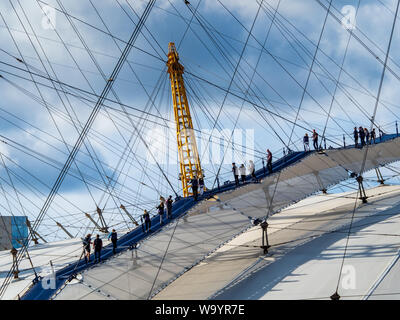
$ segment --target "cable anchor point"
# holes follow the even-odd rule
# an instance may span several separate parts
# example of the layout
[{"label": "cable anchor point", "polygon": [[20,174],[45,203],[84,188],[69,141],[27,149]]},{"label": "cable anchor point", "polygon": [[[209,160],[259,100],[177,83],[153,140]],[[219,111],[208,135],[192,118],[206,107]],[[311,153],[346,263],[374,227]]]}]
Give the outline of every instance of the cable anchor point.
[{"label": "cable anchor point", "polygon": [[263,249],[264,254],[267,254],[270,247],[268,239],[267,229],[268,227],[268,223],[265,221],[263,221],[260,225],[260,226],[262,230],[262,244],[261,248]]},{"label": "cable anchor point", "polygon": [[361,199],[363,203],[367,203],[368,202],[367,199],[368,198],[365,191],[363,184],[363,178],[360,174],[358,177],[357,175],[356,181],[357,181],[359,185],[360,197],[359,199]]},{"label": "cable anchor point", "polygon": [[340,296],[337,291],[332,295],[331,294],[330,299],[334,301],[336,301],[340,300],[341,297]]}]

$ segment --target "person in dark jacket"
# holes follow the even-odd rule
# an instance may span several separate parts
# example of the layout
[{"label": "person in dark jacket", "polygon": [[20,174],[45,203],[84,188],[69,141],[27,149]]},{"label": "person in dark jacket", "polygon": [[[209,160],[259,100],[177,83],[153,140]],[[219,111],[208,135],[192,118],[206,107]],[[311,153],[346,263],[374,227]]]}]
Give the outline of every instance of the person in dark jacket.
[{"label": "person in dark jacket", "polygon": [[151,231],[151,221],[149,213],[147,210],[144,210],[143,219],[145,223],[145,230],[146,234],[147,232]]},{"label": "person in dark jacket", "polygon": [[314,128],[313,131],[312,137],[313,141],[313,146],[315,150],[318,150],[319,149],[318,144],[318,134],[315,130]]},{"label": "person in dark jacket", "polygon": [[366,144],[370,144],[370,134],[367,128],[364,128],[365,137],[366,141]]},{"label": "person in dark jacket", "polygon": [[165,208],[165,203],[166,201],[164,197],[160,196],[160,203],[161,201],[164,205]]},{"label": "person in dark jacket", "polygon": [[359,130],[359,134],[361,145],[361,147],[364,147],[365,145],[365,133],[362,127],[360,125]]},{"label": "person in dark jacket", "polygon": [[195,201],[197,201],[198,195],[198,181],[197,176],[194,176],[191,180],[191,185],[194,198]]},{"label": "person in dark jacket", "polygon": [[272,172],[272,153],[268,148],[267,151],[267,167],[269,171],[270,175]]},{"label": "person in dark jacket", "polygon": [[167,212],[167,218],[170,219],[172,218],[172,206],[173,202],[172,195],[170,195],[166,202]]},{"label": "person in dark jacket", "polygon": [[354,127],[353,136],[354,134],[355,148],[359,147],[358,146],[358,140],[359,136],[358,131],[356,127]]},{"label": "person in dark jacket", "polygon": [[85,261],[86,265],[89,261],[90,263],[90,255],[91,247],[90,249],[91,241],[91,234],[88,234],[83,240],[83,246]]},{"label": "person in dark jacket", "polygon": [[238,169],[235,163],[232,163],[232,170],[234,177],[236,186],[240,185],[239,184],[239,174]]},{"label": "person in dark jacket", "polygon": [[117,233],[114,228],[113,230],[112,228],[112,232],[109,234],[108,239],[109,241],[111,238],[111,241],[113,245],[113,254],[117,253],[116,252],[117,244],[118,236],[117,238]]},{"label": "person in dark jacket", "polygon": [[373,128],[371,132],[371,143],[373,139],[373,141],[374,145],[376,142],[376,135],[375,128]]},{"label": "person in dark jacket", "polygon": [[93,241],[93,245],[95,257],[95,263],[96,261],[100,262],[101,258],[101,250],[103,245],[102,241],[97,233],[95,240]]}]

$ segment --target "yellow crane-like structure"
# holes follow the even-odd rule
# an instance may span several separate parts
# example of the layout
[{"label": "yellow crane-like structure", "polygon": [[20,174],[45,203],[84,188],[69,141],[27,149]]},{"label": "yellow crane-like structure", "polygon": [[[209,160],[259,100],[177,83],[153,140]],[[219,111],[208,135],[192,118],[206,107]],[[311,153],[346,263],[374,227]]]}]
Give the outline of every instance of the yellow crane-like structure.
[{"label": "yellow crane-like structure", "polygon": [[179,62],[179,56],[175,48],[175,44],[171,42],[168,47],[168,59],[167,63],[171,84],[172,98],[174,110],[174,115],[176,123],[176,133],[180,166],[180,179],[182,183],[183,195],[185,197],[193,195],[193,191],[191,187],[191,180],[195,177],[204,179],[195,137],[194,133],[193,126],[183,78],[184,68]]}]

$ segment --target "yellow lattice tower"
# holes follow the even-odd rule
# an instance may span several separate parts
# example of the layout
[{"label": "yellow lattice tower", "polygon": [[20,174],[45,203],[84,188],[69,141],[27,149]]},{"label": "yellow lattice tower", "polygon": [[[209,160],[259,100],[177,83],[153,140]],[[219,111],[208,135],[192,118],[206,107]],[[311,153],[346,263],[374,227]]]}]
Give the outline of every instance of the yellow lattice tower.
[{"label": "yellow lattice tower", "polygon": [[195,176],[198,178],[203,178],[203,174],[194,133],[192,120],[189,107],[183,78],[184,68],[178,61],[179,60],[179,56],[176,50],[174,43],[169,43],[168,62],[167,61],[168,71],[170,76],[172,96],[176,126],[176,132],[180,166],[180,177],[183,189],[183,196],[186,197],[192,195],[193,193],[191,189],[191,179]]}]

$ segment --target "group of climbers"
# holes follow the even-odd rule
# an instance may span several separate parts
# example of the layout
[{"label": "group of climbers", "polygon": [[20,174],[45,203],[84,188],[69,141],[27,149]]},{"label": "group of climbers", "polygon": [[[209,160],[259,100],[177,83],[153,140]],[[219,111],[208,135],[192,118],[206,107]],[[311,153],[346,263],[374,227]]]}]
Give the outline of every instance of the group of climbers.
[{"label": "group of climbers", "polygon": [[[376,143],[376,133],[374,127],[369,133],[368,129],[360,126],[359,128],[355,127],[353,132],[355,145],[356,148],[361,148],[368,144]],[[90,233],[83,239],[83,244],[85,260],[86,264],[90,261],[91,243],[93,247],[96,261],[100,262],[101,258],[101,252],[103,245],[102,240],[98,234],[92,243]],[[167,215],[167,219],[172,219],[172,212],[173,200],[171,194],[166,201],[164,197],[160,196],[160,202],[157,208],[161,226],[163,223],[163,219],[165,212]],[[244,164],[242,164],[237,168],[236,163],[232,163],[232,170],[236,186],[239,186],[241,180],[242,184],[246,184],[246,168]],[[199,194],[202,195],[204,191],[204,180],[202,176],[198,179],[196,175],[190,181],[194,199],[196,202]],[[143,232],[147,233],[151,231],[151,218],[148,211],[144,210],[143,217]],[[250,174],[252,181],[259,182],[255,174],[255,166],[253,161],[249,159],[248,173]],[[118,238],[114,228],[107,238],[112,241],[114,255],[116,252]],[[270,174],[273,172],[272,163],[272,152],[267,148],[267,168]],[[312,134],[313,146],[315,150],[319,150],[320,148],[318,144],[318,134],[314,128]],[[303,138],[304,151],[310,151],[308,132],[307,134],[306,132]],[[382,132],[379,129],[380,136]]]},{"label": "group of climbers", "polygon": [[160,196],[160,203],[156,208],[158,209],[158,213],[160,218],[160,224],[163,224],[163,218],[166,208],[167,218],[167,219],[171,219],[172,217],[172,207],[173,201],[172,196],[171,194],[167,200],[166,201],[164,197]]},{"label": "group of climbers", "polygon": [[[359,148],[358,140],[360,137],[360,148],[367,144],[376,143],[376,133],[374,127],[370,133],[367,128],[362,128],[361,126],[357,129],[355,126],[354,131],[355,148]],[[239,174],[243,185],[246,180],[246,169],[243,163],[237,168],[236,163],[232,163],[232,170],[234,177],[235,185],[239,186],[240,183],[239,178]],[[321,148],[318,143],[319,135],[315,129],[313,129],[311,138],[312,138],[314,150],[320,150]],[[271,151],[267,148],[267,168],[270,174],[273,172],[272,165],[272,155]],[[309,133],[305,133],[303,140],[304,151],[310,151],[310,138],[308,134]],[[257,181],[255,174],[254,162],[250,160],[249,171],[252,177]],[[291,153],[291,151],[288,147],[287,155]],[[382,133],[379,129],[380,136]],[[264,159],[263,161],[263,167],[264,165]],[[286,155],[286,152],[283,153]]]},{"label": "group of climbers", "polygon": [[198,179],[196,175],[194,175],[190,182],[193,194],[194,200],[197,201],[199,195],[201,196],[204,192],[204,179],[201,175]]},{"label": "group of climbers", "polygon": [[[374,128],[370,134],[367,129],[360,127],[358,131],[356,127],[354,130],[355,145],[358,146],[358,138],[360,135],[361,142],[361,146],[373,142],[375,143],[376,136]],[[238,167],[234,161],[232,164],[232,172],[234,176],[235,185],[239,187],[240,183],[245,184],[247,174],[245,165],[243,163]],[[171,218],[172,206],[172,195],[166,201],[161,195],[160,199],[160,203],[157,207],[160,220],[160,224],[163,224],[163,218],[166,208],[168,220]],[[197,201],[199,194],[202,195],[204,191],[204,182],[203,177],[197,178],[196,175],[190,180],[194,200]],[[144,210],[143,218],[145,227],[144,231],[149,233],[151,226],[151,219],[148,211]],[[252,181],[259,182],[255,174],[255,166],[253,161],[249,159],[248,173],[250,174]],[[273,156],[271,151],[267,148],[267,164],[266,168],[270,174],[273,172],[272,161]],[[320,148],[319,143],[318,145],[319,136],[315,129],[313,129],[311,138],[312,138],[314,150],[319,150]],[[310,138],[307,132],[303,138],[304,151],[310,151],[309,142]]]},{"label": "group of climbers", "polygon": [[[312,137],[314,150],[319,150],[319,147],[318,142],[319,136],[315,129],[313,129],[312,133]],[[306,132],[303,138],[304,151],[310,151],[309,140],[309,136]]]},{"label": "group of climbers", "polygon": [[[367,128],[363,128],[361,125],[359,128],[355,127],[353,132],[355,148],[361,148],[369,144],[375,144],[376,142],[376,133],[375,128],[373,128],[370,133]],[[312,134],[313,144],[314,150],[319,150],[320,148],[318,144],[318,133],[317,133],[314,128]],[[303,138],[304,151],[310,151],[309,140],[308,132],[307,134],[306,132]],[[383,131],[379,130],[379,131],[379,135],[381,136]],[[359,142],[360,139],[360,144]]]},{"label": "group of climbers", "polygon": [[[164,224],[163,223],[163,218],[166,211],[167,216],[167,220],[172,218],[172,210],[173,202],[172,195],[170,195],[167,200],[164,197],[160,196],[160,202],[158,206],[155,208],[158,210],[158,214],[160,219],[160,225]],[[151,231],[151,220],[150,213],[146,210],[145,209],[142,218],[144,223],[143,224],[143,232],[147,233]]]},{"label": "group of climbers", "polygon": [[[370,133],[367,128],[363,128],[361,125],[359,128],[355,127],[353,133],[355,145],[356,148],[362,148],[366,145],[369,144],[376,143],[376,133],[375,128],[373,128]],[[360,138],[360,145],[358,142]],[[381,135],[381,130],[380,133]]]},{"label": "group of climbers", "polygon": [[[100,262],[101,260],[101,253],[103,246],[103,242],[98,233],[92,243],[91,236],[91,234],[88,234],[83,240],[83,252],[86,264],[90,262],[90,259],[91,245],[93,245],[95,262]],[[113,249],[113,254],[117,253],[116,252],[118,238],[117,233],[115,229],[114,228],[110,234],[109,234],[107,239],[110,240],[110,238],[112,243]]]},{"label": "group of climbers", "polygon": [[[246,184],[246,168],[244,164],[243,163],[238,167],[237,167],[235,162],[232,162],[232,171],[235,181],[235,186],[239,186],[241,179],[242,184]],[[249,160],[248,173],[250,174],[252,182],[253,181],[258,182],[258,180],[256,174],[256,169],[253,160]],[[267,167],[270,173],[272,173],[272,153],[267,148]],[[239,181],[239,177],[240,175],[240,179]]]}]

